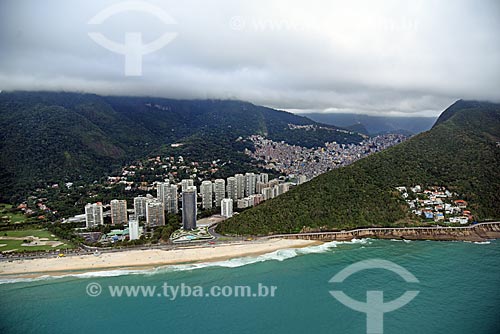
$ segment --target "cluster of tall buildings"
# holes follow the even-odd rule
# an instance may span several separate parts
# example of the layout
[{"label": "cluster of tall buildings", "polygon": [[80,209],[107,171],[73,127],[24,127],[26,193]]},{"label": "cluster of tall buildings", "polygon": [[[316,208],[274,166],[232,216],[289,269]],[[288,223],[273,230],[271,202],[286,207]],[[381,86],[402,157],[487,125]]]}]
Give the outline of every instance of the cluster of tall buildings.
[{"label": "cluster of tall buildings", "polygon": [[173,214],[178,214],[178,205],[177,192],[178,188],[176,184],[171,184],[167,181],[165,182],[161,182],[157,184],[157,199],[162,202],[167,212]]},{"label": "cluster of tall buildings", "polygon": [[232,199],[237,208],[241,209],[257,205],[263,201],[273,198],[286,192],[289,190],[290,184],[288,183],[280,183],[278,179],[269,180],[268,174],[264,173],[257,174],[251,173],[246,173],[245,175],[241,174],[237,174],[233,177],[229,177],[227,180],[227,188],[228,198]]},{"label": "cluster of tall buildings", "polygon": [[[280,183],[278,179],[269,180],[268,173],[247,173],[245,174],[238,174],[228,177],[226,181],[222,179],[218,179],[213,182],[209,181],[203,181],[200,187],[201,207],[204,209],[210,209],[214,207],[221,207],[221,215],[227,217],[231,217],[233,206],[241,209],[257,205],[263,201],[273,198],[288,191],[290,183]],[[231,210],[225,210],[222,202],[226,199],[231,199]],[[225,201],[226,208],[229,202]]]},{"label": "cluster of tall buildings", "polygon": [[[115,200],[110,201],[111,213],[111,220],[113,225],[120,224],[127,224],[128,222],[129,238],[130,240],[134,240],[139,239],[139,223],[137,219],[133,217],[129,220],[127,210],[127,204],[126,200]],[[103,206],[101,202],[95,203],[90,203],[85,206],[85,210],[86,228],[92,228],[104,224],[103,214]]]},{"label": "cluster of tall buildings", "polygon": [[[182,224],[184,229],[195,229],[198,203],[198,194],[201,199],[201,208],[205,210],[220,207],[222,216],[229,218],[233,216],[233,209],[235,205],[239,208],[244,208],[256,205],[265,200],[270,199],[288,191],[289,183],[281,183],[276,179],[270,180],[267,173],[247,173],[243,174],[237,174],[226,179],[217,179],[213,182],[207,180],[202,182],[199,188],[199,194],[192,178],[181,180],[181,194],[180,199],[182,206]],[[133,203],[134,216],[129,220],[126,200],[115,199],[110,202],[112,225],[127,224],[135,230],[139,220],[145,220],[148,227],[153,227],[165,225],[165,214],[178,214],[179,208],[178,184],[172,184],[167,180],[156,184],[157,192],[156,198],[150,195],[135,197]],[[102,203],[86,204],[85,211],[87,228],[103,224],[103,208]]]},{"label": "cluster of tall buildings", "polygon": [[252,173],[246,173],[245,175],[241,174],[237,174],[232,177],[227,178],[227,188],[228,198],[230,198],[235,202],[239,199],[252,195],[256,193],[258,184],[266,183],[269,181],[269,177],[267,173],[262,173],[258,174]]},{"label": "cluster of tall buildings", "polygon": [[213,182],[209,181],[203,181],[200,187],[201,203],[203,209],[210,209],[214,207],[220,207],[222,199],[226,198],[226,183],[224,179],[218,179]]},{"label": "cluster of tall buildings", "polygon": [[[148,227],[155,227],[165,225],[165,213],[177,214],[179,210],[178,207],[178,200],[177,185],[166,182],[159,182],[157,185],[157,198],[150,195],[134,197],[134,213],[129,222],[126,200],[119,200],[115,199],[110,202],[111,213],[111,220],[113,225],[129,223],[129,229],[132,230],[131,235],[138,231],[138,224],[139,220],[145,220]],[[192,229],[196,228],[197,201],[197,192],[192,180],[183,180],[182,185],[183,189],[182,194],[182,203],[183,225],[185,229]],[[86,204],[85,209],[86,227],[89,228],[104,224],[102,203],[98,202],[93,204]]]}]

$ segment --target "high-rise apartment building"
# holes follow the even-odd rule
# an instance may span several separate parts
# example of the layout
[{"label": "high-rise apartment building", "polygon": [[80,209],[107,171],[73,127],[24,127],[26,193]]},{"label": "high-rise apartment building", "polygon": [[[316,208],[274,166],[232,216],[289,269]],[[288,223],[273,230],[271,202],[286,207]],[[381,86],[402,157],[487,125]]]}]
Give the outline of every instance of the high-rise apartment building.
[{"label": "high-rise apartment building", "polygon": [[245,176],[245,196],[249,196],[255,194],[256,187],[256,183],[257,179],[255,174],[253,173],[246,173]]},{"label": "high-rise apartment building", "polygon": [[194,181],[191,179],[183,179],[181,182],[181,191],[183,192],[187,190],[188,188],[189,187],[194,186]]},{"label": "high-rise apartment building", "polygon": [[92,204],[88,203],[85,207],[86,227],[87,228],[91,228],[96,226],[101,225],[104,223],[103,216],[103,209],[101,201],[96,203]]},{"label": "high-rise apartment building", "polygon": [[241,198],[245,197],[245,176],[241,174],[237,174],[235,175],[237,186],[237,199],[241,199]]},{"label": "high-rise apartment building", "polygon": [[225,194],[226,193],[225,180],[223,179],[216,179],[214,183],[215,207],[220,207],[221,205],[221,201],[226,197]]},{"label": "high-rise apartment building", "polygon": [[233,200],[229,198],[225,198],[221,200],[221,215],[224,217],[229,218],[233,216]]},{"label": "high-rise apartment building", "polygon": [[197,202],[197,196],[196,187],[191,186],[186,189],[187,190],[182,192],[182,219],[183,229],[187,230],[196,229]]},{"label": "high-rise apartment building", "polygon": [[124,224],[128,223],[127,204],[126,200],[119,200],[115,199],[110,202],[111,210],[111,220],[113,225],[120,224]]},{"label": "high-rise apartment building", "polygon": [[166,207],[167,212],[171,214],[177,214],[178,212],[178,208],[177,185],[173,184],[169,187],[168,191]]},{"label": "high-rise apartment building", "polygon": [[269,187],[267,187],[262,189],[261,194],[263,195],[263,199],[266,200],[272,199],[274,197],[273,194],[273,188]]},{"label": "high-rise apartment building", "polygon": [[168,181],[166,182],[158,182],[157,185],[157,199],[163,202],[165,208],[167,207],[169,190],[170,186],[169,182]]},{"label": "high-rise apartment building", "polygon": [[259,174],[260,182],[264,183],[268,183],[269,181],[269,175],[266,173],[261,173]]},{"label": "high-rise apartment building", "polygon": [[203,181],[200,187],[200,191],[202,202],[202,208],[205,209],[211,209],[213,205],[213,186],[211,181]]},{"label": "high-rise apartment building", "polygon": [[146,217],[146,204],[148,200],[147,198],[142,196],[139,196],[134,198],[134,214],[136,218],[137,219]]},{"label": "high-rise apartment building", "polygon": [[152,199],[147,202],[146,207],[146,222],[149,227],[153,227],[166,225],[165,224],[165,215],[163,202],[157,199]]},{"label": "high-rise apartment building", "polygon": [[236,177],[228,177],[227,180],[227,197],[233,200],[234,203],[237,199],[237,184]]}]

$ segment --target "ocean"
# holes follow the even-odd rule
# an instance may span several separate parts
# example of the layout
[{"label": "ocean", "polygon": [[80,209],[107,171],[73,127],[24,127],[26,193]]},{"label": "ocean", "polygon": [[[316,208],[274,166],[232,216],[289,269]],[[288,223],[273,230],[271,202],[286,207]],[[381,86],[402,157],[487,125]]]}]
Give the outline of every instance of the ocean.
[{"label": "ocean", "polygon": [[[145,270],[122,271],[118,270],[69,275],[56,279],[49,277],[32,280],[0,280],[0,333],[247,333],[367,333],[368,328],[378,321],[378,333],[444,333],[463,334],[500,333],[500,241],[480,243],[420,241],[398,241],[363,239],[351,242],[334,242],[302,249],[283,250],[264,255],[204,264],[188,264]],[[375,309],[357,311],[345,305],[331,295],[332,290],[341,291],[364,307],[367,303],[368,292],[379,291],[383,298],[379,311],[383,315],[367,324],[367,314]],[[397,299],[407,291],[419,291],[414,299],[390,312],[380,311],[393,300]],[[140,287],[155,289],[152,295],[118,296],[117,289]],[[252,290],[251,296],[235,295],[238,287],[248,287]],[[178,296],[163,294],[165,283],[173,289],[177,288]],[[353,269],[337,282],[329,282],[335,275]],[[407,282],[411,276],[419,282]],[[356,268],[351,266],[356,263],[365,265]],[[409,276],[400,271],[405,269]]]}]

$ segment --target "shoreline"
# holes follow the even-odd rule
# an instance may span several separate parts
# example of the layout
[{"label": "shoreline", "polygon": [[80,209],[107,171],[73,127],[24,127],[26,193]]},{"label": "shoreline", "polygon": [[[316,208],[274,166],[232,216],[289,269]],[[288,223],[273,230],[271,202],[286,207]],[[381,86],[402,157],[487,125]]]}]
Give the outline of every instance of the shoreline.
[{"label": "shoreline", "polygon": [[146,270],[169,265],[195,264],[222,261],[238,258],[257,256],[274,252],[278,250],[300,248],[318,245],[331,241],[350,241],[354,239],[372,238],[377,239],[452,241],[482,242],[488,240],[500,238],[500,222],[492,222],[463,227],[423,227],[401,228],[370,228],[336,232],[315,232],[264,237],[252,242],[228,243],[213,245],[198,245],[187,248],[182,247],[170,249],[125,250],[117,252],[102,253],[98,257],[92,254],[76,255],[65,257],[53,257],[29,259],[19,259],[0,262],[0,279],[38,278],[44,276],[57,276],[75,275],[94,272],[118,270]]},{"label": "shoreline", "polygon": [[277,238],[328,241],[348,241],[354,239],[366,238],[385,239],[418,240],[447,241],[464,241],[479,242],[494,239],[500,239],[500,222],[484,222],[466,226],[445,226],[423,227],[383,227],[361,228],[336,232],[310,232],[291,234],[279,234],[267,237],[270,239]]},{"label": "shoreline", "polygon": [[44,258],[7,261],[0,262],[0,279],[36,278],[49,275],[54,277],[103,271],[120,270],[144,270],[171,265],[206,263],[229,260],[235,258],[257,256],[284,249],[301,248],[318,245],[324,243],[319,241],[307,240],[274,239],[252,243],[230,244],[225,244],[214,246],[202,246],[184,249],[127,250],[113,253],[104,253],[98,256],[92,254],[59,258]]}]

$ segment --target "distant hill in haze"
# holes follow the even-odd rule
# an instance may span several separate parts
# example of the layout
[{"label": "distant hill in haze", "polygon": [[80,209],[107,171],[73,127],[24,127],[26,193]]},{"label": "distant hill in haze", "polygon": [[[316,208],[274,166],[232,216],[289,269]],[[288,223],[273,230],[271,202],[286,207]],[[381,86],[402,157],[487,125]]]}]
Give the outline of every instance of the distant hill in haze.
[{"label": "distant hill in haze", "polygon": [[[250,145],[237,140],[239,136],[244,137],[254,134],[265,135],[271,139],[309,147],[322,146],[325,141],[336,141],[340,143],[352,143],[362,141],[361,135],[342,131],[336,127],[317,123],[307,118],[241,101],[215,100],[179,100],[145,97],[109,97],[87,94],[56,92],[0,92],[0,200],[18,200],[34,188],[52,183],[80,180],[93,181],[124,164],[151,154],[168,153],[172,143],[183,142],[183,146],[176,149],[175,153],[207,161],[220,159],[231,160],[235,169],[241,169],[251,161],[242,151]],[[311,128],[292,128],[288,125],[311,125]]]},{"label": "distant hill in haze", "polygon": [[375,116],[359,114],[341,113],[308,113],[306,114],[300,114],[316,121],[327,124],[334,124],[338,126],[354,129],[357,127],[364,127],[368,134],[372,135],[384,133],[399,133],[407,135],[411,135],[420,133],[429,130],[437,119],[433,117],[401,117]]},{"label": "distant hill in haze", "polygon": [[402,225],[415,220],[408,211],[408,207],[395,190],[397,186],[431,185],[445,186],[453,192],[457,193],[469,203],[469,207],[476,220],[500,219],[500,104],[460,100],[444,111],[430,131],[419,134],[403,143],[360,160],[348,166],[325,173],[304,184],[300,185],[286,193],[242,213],[222,223],[218,228],[219,232],[241,234],[261,234],[298,232],[304,229],[334,230],[364,226],[379,226]]},{"label": "distant hill in haze", "polygon": [[363,124],[359,123],[345,127],[346,129],[363,134],[368,135],[370,135],[369,131],[366,128]]}]

